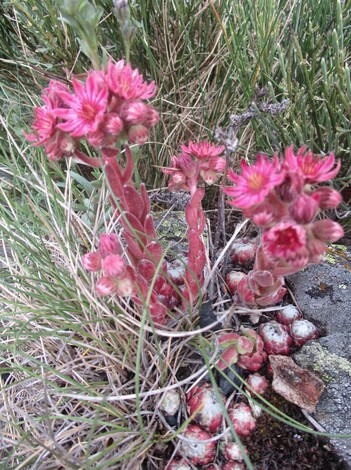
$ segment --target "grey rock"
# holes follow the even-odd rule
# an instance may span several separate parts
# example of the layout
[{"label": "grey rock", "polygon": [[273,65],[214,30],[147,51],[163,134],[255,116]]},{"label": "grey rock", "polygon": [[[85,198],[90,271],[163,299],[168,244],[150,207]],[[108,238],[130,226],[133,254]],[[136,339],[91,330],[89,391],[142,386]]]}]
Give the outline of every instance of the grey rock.
[{"label": "grey rock", "polygon": [[[347,257],[334,263],[325,263],[318,265],[313,265],[301,272],[289,277],[288,282],[298,305],[306,319],[310,320],[318,326],[323,336],[318,340],[309,342],[294,355],[295,362],[302,367],[316,372],[327,385],[321,397],[313,416],[326,431],[331,434],[351,435],[351,298],[350,294],[351,280],[351,272]],[[340,457],[351,467],[351,439],[332,438],[331,441]]]},{"label": "grey rock", "polygon": [[323,333],[327,335],[337,332],[349,332],[351,335],[351,297],[350,293],[351,289],[351,272],[343,266],[324,263],[319,265],[312,265],[301,272],[293,275],[288,278],[288,282],[296,299],[298,305],[301,309],[305,318],[315,323],[317,327],[320,327]]}]

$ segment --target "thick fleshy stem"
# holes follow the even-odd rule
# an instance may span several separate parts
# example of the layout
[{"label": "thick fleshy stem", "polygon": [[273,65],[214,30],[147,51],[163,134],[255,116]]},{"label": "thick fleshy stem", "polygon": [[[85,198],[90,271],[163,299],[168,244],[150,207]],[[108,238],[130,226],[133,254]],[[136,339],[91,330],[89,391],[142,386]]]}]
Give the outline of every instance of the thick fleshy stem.
[{"label": "thick fleshy stem", "polygon": [[188,249],[188,268],[186,271],[185,288],[183,294],[183,303],[185,306],[190,304],[190,307],[193,307],[200,293],[204,280],[204,271],[206,259],[205,252],[205,246],[201,236],[203,233],[205,226],[205,218],[201,203],[205,193],[203,188],[197,188],[193,194],[186,207],[185,215],[188,226],[188,230],[187,232],[189,248]]},{"label": "thick fleshy stem", "polygon": [[150,211],[151,209],[150,200],[144,185],[140,184],[140,191],[136,190],[132,177],[134,172],[134,161],[130,149],[126,146],[126,166],[122,167],[117,161],[118,150],[107,148],[102,150],[103,161],[105,172],[112,194],[110,199],[117,214],[121,216],[120,221],[123,228],[123,237],[127,245],[128,256],[137,273],[136,280],[138,284],[141,296],[145,299],[151,284],[154,283],[154,291],[151,296],[150,303],[150,310],[152,318],[159,323],[164,323],[168,308],[173,308],[179,303],[179,297],[168,281],[167,269],[164,260],[164,254],[162,246],[156,240],[156,232],[153,217]]}]

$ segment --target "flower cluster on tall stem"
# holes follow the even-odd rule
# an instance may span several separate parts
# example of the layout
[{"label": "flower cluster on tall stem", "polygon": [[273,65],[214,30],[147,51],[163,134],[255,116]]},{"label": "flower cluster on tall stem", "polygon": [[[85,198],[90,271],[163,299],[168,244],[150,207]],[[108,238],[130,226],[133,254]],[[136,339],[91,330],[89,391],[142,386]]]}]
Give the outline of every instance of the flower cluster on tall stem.
[{"label": "flower cluster on tall stem", "polygon": [[183,304],[192,306],[195,304],[204,281],[204,270],[206,258],[205,253],[205,246],[201,236],[205,228],[205,218],[202,206],[202,200],[204,196],[204,189],[198,186],[201,180],[208,184],[214,183],[219,177],[226,167],[226,162],[225,158],[219,156],[224,150],[224,146],[216,146],[207,141],[202,141],[198,143],[189,142],[188,146],[181,146],[182,153],[178,156],[172,156],[172,167],[162,168],[164,173],[170,175],[169,187],[170,191],[182,189],[190,192],[191,197],[187,205],[185,213],[188,229],[187,233],[188,243],[188,265],[185,278],[185,287],[183,293]]},{"label": "flower cluster on tall stem", "polygon": [[242,209],[244,215],[249,218],[261,229],[262,234],[253,270],[241,280],[238,286],[238,294],[242,301],[250,305],[267,305],[276,303],[281,300],[285,292],[283,276],[294,273],[312,263],[319,263],[324,257],[328,242],[334,242],[343,236],[343,229],[339,224],[328,219],[316,220],[321,210],[335,209],[341,203],[341,196],[339,192],[329,187],[319,187],[318,184],[334,178],[340,169],[340,161],[335,165],[335,158],[333,154],[323,157],[315,154],[303,147],[295,154],[290,146],[280,160],[276,154],[271,162],[266,155],[258,154],[256,163],[250,167],[245,161],[241,162],[241,175],[229,171],[229,178],[235,186],[224,188],[225,193],[232,198],[227,202]]},{"label": "flower cluster on tall stem", "polygon": [[35,108],[35,118],[33,126],[34,133],[24,135],[35,145],[39,146],[43,145],[46,153],[51,160],[57,160],[63,157],[76,156],[90,165],[99,166],[99,161],[88,157],[79,150],[80,141],[84,139],[94,148],[114,147],[119,140],[126,140],[134,144],[142,144],[147,141],[149,134],[149,129],[158,122],[159,116],[156,110],[144,101],[154,96],[156,89],[155,82],[149,83],[145,82],[142,75],[122,60],[115,63],[110,60],[106,70],[94,70],[88,73],[84,83],[76,78],[72,79],[73,92],[63,83],[52,80],[41,96],[46,105]]},{"label": "flower cluster on tall stem", "polygon": [[[149,296],[148,306],[152,320],[158,324],[165,324],[167,315],[167,308],[172,309],[179,303],[180,298],[170,282],[165,261],[162,247],[157,240],[153,217],[150,211],[150,200],[144,185],[140,185],[139,192],[135,187],[132,177],[134,172],[134,162],[130,149],[126,147],[126,164],[124,168],[117,159],[118,149],[102,149],[102,158],[111,193],[110,199],[113,206],[123,228],[122,235],[126,245],[126,252],[131,265],[127,267],[120,251],[115,246],[117,242],[114,234],[103,234],[100,238],[98,252],[87,253],[83,258],[83,264],[86,269],[93,272],[103,270],[103,275],[96,284],[96,290],[99,295],[111,295],[130,296],[136,304],[143,305]],[[111,243],[112,249],[107,247]],[[110,240],[115,240],[114,244]]]}]

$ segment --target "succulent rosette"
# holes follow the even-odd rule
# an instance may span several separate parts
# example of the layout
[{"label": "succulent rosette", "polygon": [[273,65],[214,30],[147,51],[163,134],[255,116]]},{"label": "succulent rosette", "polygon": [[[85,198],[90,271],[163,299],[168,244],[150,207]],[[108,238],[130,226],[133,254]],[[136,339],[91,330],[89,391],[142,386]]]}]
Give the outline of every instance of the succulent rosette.
[{"label": "succulent rosette", "polygon": [[[260,395],[264,394],[269,388],[269,383],[267,379],[262,375],[258,373],[254,373],[254,374],[249,375],[246,380],[248,384],[254,392]],[[249,388],[248,391],[250,390]]]},{"label": "succulent rosette", "polygon": [[229,417],[237,434],[242,437],[250,435],[253,430],[255,429],[256,425],[256,421],[252,414],[249,406],[242,402],[235,405],[229,412]]},{"label": "succulent rosette", "polygon": [[264,345],[262,340],[253,329],[242,328],[242,336],[235,333],[224,334],[219,339],[219,344],[223,351],[223,352],[217,365],[222,370],[235,363],[239,367],[255,372],[259,370],[263,365],[267,358],[267,354],[264,350]]},{"label": "succulent rosette", "polygon": [[211,439],[211,434],[206,431],[199,426],[195,425],[189,425],[186,429],[183,435],[187,440],[182,440],[179,447],[179,452],[183,455],[187,457],[194,465],[206,465],[212,462],[215,456],[215,441],[207,442],[203,442]]},{"label": "succulent rosette", "polygon": [[306,342],[313,339],[317,339],[319,337],[319,333],[317,327],[313,323],[308,320],[302,319],[296,319],[290,326],[290,334],[293,340],[295,345],[299,347],[303,346]]},{"label": "succulent rosette", "polygon": [[288,355],[290,352],[290,348],[293,344],[293,340],[289,334],[284,326],[275,321],[271,321],[264,324],[260,325],[258,332],[263,341],[265,351],[270,355]]},{"label": "succulent rosette", "polygon": [[218,391],[218,396],[211,383],[205,383],[200,386],[194,386],[187,395],[188,410],[190,415],[196,414],[193,421],[212,433],[216,432],[221,425],[223,414],[223,410],[225,402],[225,398],[223,394]]}]

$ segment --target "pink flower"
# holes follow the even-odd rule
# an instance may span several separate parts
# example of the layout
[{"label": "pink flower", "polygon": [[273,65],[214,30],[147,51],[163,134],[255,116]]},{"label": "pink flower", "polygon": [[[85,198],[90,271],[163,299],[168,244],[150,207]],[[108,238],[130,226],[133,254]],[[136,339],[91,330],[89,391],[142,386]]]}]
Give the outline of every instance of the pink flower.
[{"label": "pink flower", "polygon": [[126,99],[150,99],[156,92],[156,86],[154,82],[148,84],[143,81],[143,77],[136,68],[134,71],[128,63],[126,66],[123,59],[115,64],[111,61],[108,64],[108,85],[111,91],[116,94],[121,98]]},{"label": "pink flower", "polygon": [[279,223],[275,226],[264,233],[262,239],[263,250],[266,256],[271,259],[274,260],[280,259],[289,261],[302,255],[306,244],[306,230],[301,226],[289,221]]},{"label": "pink flower", "polygon": [[229,172],[229,179],[235,183],[235,187],[227,187],[223,189],[228,196],[236,198],[228,203],[244,209],[260,203],[266,198],[272,189],[283,181],[284,175],[281,173],[277,173],[278,169],[278,161],[276,157],[271,163],[265,154],[257,154],[257,161],[254,166],[249,166],[245,160],[241,161],[242,174],[240,175],[235,174],[231,169]]},{"label": "pink flower", "polygon": [[105,84],[104,72],[98,71],[94,71],[88,77],[84,86],[79,80],[73,79],[74,95],[64,91],[58,93],[68,108],[59,108],[54,111],[56,117],[59,117],[66,121],[58,125],[59,128],[69,133],[74,137],[81,137],[90,133],[96,132],[100,124],[103,120],[107,107],[108,90]]},{"label": "pink flower", "polygon": [[332,169],[335,163],[335,158],[333,153],[326,157],[322,157],[319,155],[313,155],[312,151],[308,150],[307,152],[305,146],[299,149],[296,156],[293,154],[292,147],[290,147],[290,151],[285,154],[287,163],[293,171],[299,169],[303,174],[306,183],[315,183],[327,181],[334,178],[338,172],[341,166],[340,159],[337,163],[336,167],[333,171]]},{"label": "pink flower", "polygon": [[211,157],[215,157],[219,155],[224,151],[225,147],[221,146],[216,147],[215,145],[207,141],[203,141],[198,143],[189,142],[188,146],[183,145],[180,147],[183,152],[189,154],[198,159],[201,160],[209,159]]}]

